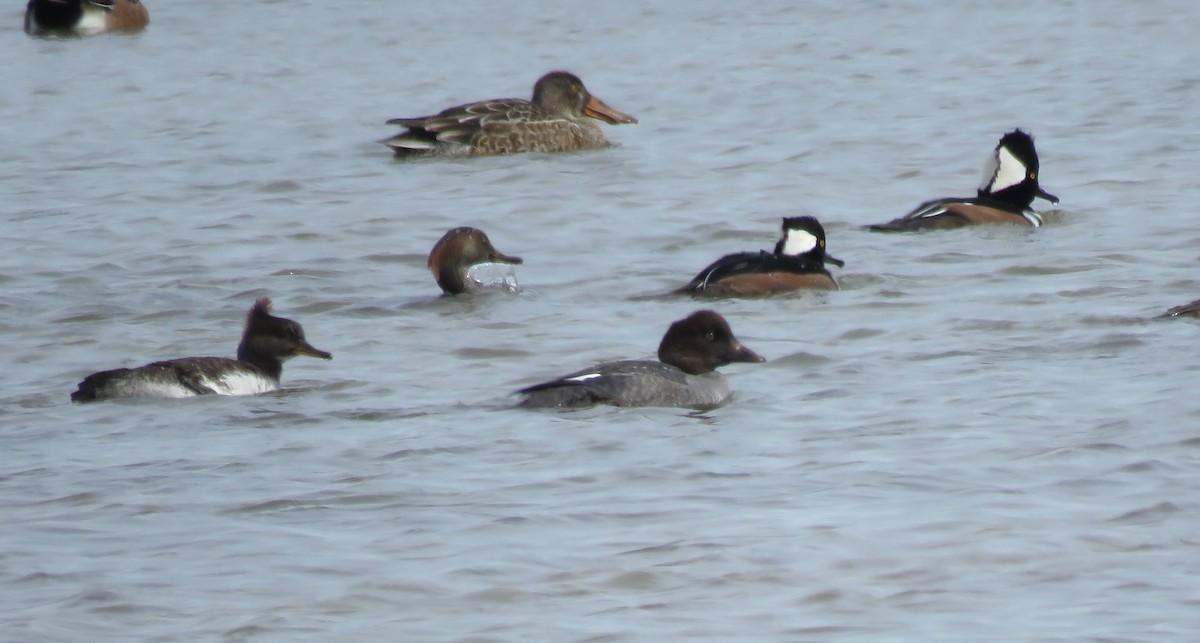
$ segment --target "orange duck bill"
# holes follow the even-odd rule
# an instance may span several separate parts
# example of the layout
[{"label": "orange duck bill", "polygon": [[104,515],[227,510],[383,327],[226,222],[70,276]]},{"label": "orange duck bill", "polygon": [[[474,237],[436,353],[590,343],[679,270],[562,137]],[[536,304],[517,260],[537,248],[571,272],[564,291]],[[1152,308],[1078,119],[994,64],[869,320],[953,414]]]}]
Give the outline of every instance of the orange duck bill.
[{"label": "orange duck bill", "polygon": [[583,112],[586,116],[612,124],[637,124],[638,120],[633,116],[624,113],[612,108],[599,99],[594,96],[589,97],[583,108]]}]

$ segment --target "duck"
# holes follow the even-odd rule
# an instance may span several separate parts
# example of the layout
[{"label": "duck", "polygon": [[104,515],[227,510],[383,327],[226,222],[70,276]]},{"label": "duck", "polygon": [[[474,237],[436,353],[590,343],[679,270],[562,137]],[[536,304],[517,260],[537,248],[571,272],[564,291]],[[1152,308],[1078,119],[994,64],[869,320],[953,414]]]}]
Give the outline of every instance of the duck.
[{"label": "duck", "polygon": [[868,230],[880,232],[912,231],[930,229],[951,229],[974,225],[1001,223],[1038,227],[1044,223],[1041,215],[1031,209],[1033,199],[1040,198],[1055,204],[1059,202],[1059,198],[1043,190],[1039,183],[1039,161],[1032,135],[1020,129],[1015,129],[1002,136],[988,161],[981,184],[975,198],[943,198],[924,202],[906,215],[886,223],[867,226]]},{"label": "duck", "polygon": [[671,324],[658,347],[658,360],[627,360],[603,363],[522,389],[516,392],[524,397],[517,406],[529,409],[576,409],[602,404],[624,407],[675,407],[707,410],[724,404],[732,394],[730,383],[714,369],[734,362],[761,363],[766,359],[744,346],[734,335],[727,321],[716,311],[701,310]]},{"label": "duck", "polygon": [[391,119],[386,123],[408,129],[383,141],[398,157],[431,156],[497,155],[529,152],[562,152],[607,147],[609,143],[595,120],[613,124],[637,124],[635,117],[612,108],[590,93],[578,76],[566,71],[553,71],[542,76],[534,86],[531,100],[515,98],[486,100],[451,107],[431,116]]},{"label": "duck", "polygon": [[244,331],[235,359],[220,357],[188,357],[155,362],[136,368],[122,368],[94,373],[86,377],[71,395],[72,402],[82,403],[129,397],[185,398],[203,395],[255,395],[279,389],[283,362],[294,356],[306,356],[330,360],[332,355],[309,344],[300,324],[289,319],[273,316],[271,299],[264,297],[258,299],[247,314]]},{"label": "duck", "polygon": [[744,252],[725,255],[702,270],[685,286],[677,291],[699,297],[759,297],[802,289],[838,290],[839,285],[827,269],[826,264],[844,267],[845,262],[827,254],[825,231],[819,220],[811,216],[782,218],[782,234],[773,251]]},{"label": "duck", "polygon": [[494,247],[486,233],[476,227],[462,226],[447,231],[432,248],[427,261],[427,265],[439,286],[445,294],[452,295],[480,291],[484,286],[470,276],[469,272],[472,267],[483,263],[500,263],[517,265],[523,263],[523,258],[502,253]]},{"label": "duck", "polygon": [[1200,298],[1198,300],[1185,304],[1173,307],[1158,317],[1160,318],[1191,317],[1196,318],[1200,318]]},{"label": "duck", "polygon": [[150,21],[146,7],[138,0],[29,0],[25,13],[24,30],[29,35],[74,35],[85,36],[108,32],[123,33],[135,33],[144,29]]}]

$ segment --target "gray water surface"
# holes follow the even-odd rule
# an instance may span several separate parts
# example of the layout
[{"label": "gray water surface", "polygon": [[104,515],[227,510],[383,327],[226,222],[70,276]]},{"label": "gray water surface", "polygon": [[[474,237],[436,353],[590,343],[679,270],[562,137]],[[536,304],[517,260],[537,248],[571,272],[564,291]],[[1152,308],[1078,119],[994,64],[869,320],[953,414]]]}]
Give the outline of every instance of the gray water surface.
[{"label": "gray water surface", "polygon": [[[1199,189],[1200,5],[1192,2],[868,2],[485,3],[148,2],[153,24],[140,36],[58,40],[25,37],[18,2],[4,12],[0,74],[0,341],[7,353],[0,389],[0,640],[939,641],[1193,641],[1200,626],[1198,322],[1151,317],[1200,296]],[[615,147],[597,152],[400,163],[378,141],[397,131],[382,122],[487,97],[525,96],[543,71],[572,69],[596,95],[642,122],[605,130]],[[767,363],[724,368],[737,392],[729,405],[704,415],[669,409],[531,413],[512,409],[512,390],[603,360],[651,356],[667,324],[700,307],[714,307]],[[246,309],[263,294],[335,359],[289,361],[282,392],[266,396],[72,405],[67,395],[88,372],[187,355],[233,355]],[[894,237],[861,231],[933,197],[972,194],[998,136],[1017,126],[1037,136],[1043,187],[1062,198],[1040,230],[1000,227]],[[723,253],[772,247],[781,216],[817,215],[825,224],[842,291],[714,302],[635,297],[674,289]],[[520,293],[442,299],[424,264],[433,242],[455,225],[481,226],[502,251],[523,256]]]}]

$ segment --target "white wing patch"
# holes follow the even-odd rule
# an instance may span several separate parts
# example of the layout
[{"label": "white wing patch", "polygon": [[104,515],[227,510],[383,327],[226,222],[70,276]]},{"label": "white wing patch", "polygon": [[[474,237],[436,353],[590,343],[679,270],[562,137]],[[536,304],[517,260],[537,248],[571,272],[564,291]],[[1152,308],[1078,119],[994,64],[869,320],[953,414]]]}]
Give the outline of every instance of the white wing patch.
[{"label": "white wing patch", "polygon": [[914,213],[909,218],[929,218],[938,216],[947,212],[947,208],[945,204],[936,204]]},{"label": "white wing patch", "polygon": [[790,229],[785,231],[785,239],[782,251],[783,255],[798,256],[813,250],[817,246],[818,240],[813,234],[801,229]]},{"label": "white wing patch", "polygon": [[563,381],[569,381],[580,382],[587,381],[593,379],[600,378],[602,375],[599,373],[588,373],[568,378]]},{"label": "white wing patch", "polygon": [[224,373],[219,379],[214,381],[206,377],[201,380],[201,384],[211,389],[220,395],[255,395],[272,391],[278,388],[274,383],[256,374],[239,372]]},{"label": "white wing patch", "polygon": [[197,396],[196,392],[174,381],[144,380],[135,383],[131,386],[118,388],[119,395],[124,396],[169,398],[188,398]]},{"label": "white wing patch", "polygon": [[999,147],[988,160],[983,179],[979,189],[985,194],[994,193],[1020,183],[1025,180],[1027,173],[1026,165],[1018,159],[1005,147]]}]

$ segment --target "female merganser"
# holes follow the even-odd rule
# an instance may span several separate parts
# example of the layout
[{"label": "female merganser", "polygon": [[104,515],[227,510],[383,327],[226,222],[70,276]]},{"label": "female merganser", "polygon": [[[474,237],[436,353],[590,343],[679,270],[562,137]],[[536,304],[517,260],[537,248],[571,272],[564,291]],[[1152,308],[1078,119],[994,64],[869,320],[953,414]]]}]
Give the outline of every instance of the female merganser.
[{"label": "female merganser", "polygon": [[476,228],[464,226],[452,229],[445,233],[432,249],[427,261],[427,266],[433,274],[438,284],[445,293],[452,295],[479,290],[483,285],[470,277],[469,272],[473,266],[484,263],[522,264],[523,258],[504,254],[495,249],[485,232]]},{"label": "female merganser", "polygon": [[123,368],[95,373],[85,378],[71,395],[72,402],[87,402],[126,397],[151,397],[182,398],[209,394],[228,395],[253,395],[278,390],[283,361],[298,355],[327,359],[333,358],[330,353],[315,348],[306,341],[302,327],[294,321],[271,315],[271,300],[265,297],[256,301],[247,316],[243,336],[237,351],[237,359],[217,357],[189,357],[156,362],[137,368]]}]

